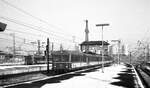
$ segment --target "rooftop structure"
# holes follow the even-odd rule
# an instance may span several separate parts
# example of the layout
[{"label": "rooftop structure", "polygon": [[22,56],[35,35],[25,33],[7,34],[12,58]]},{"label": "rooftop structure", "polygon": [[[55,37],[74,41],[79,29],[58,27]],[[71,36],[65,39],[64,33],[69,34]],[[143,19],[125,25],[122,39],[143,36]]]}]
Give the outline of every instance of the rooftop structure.
[{"label": "rooftop structure", "polygon": [[[102,54],[102,41],[85,41],[80,44],[81,48],[81,51],[87,53],[101,54]],[[108,47],[109,43],[105,41],[103,41],[104,47],[104,55],[108,55]],[[86,48],[88,47],[88,52]]]},{"label": "rooftop structure", "polygon": [[[102,45],[102,41],[85,41],[80,44],[81,45]],[[109,45],[109,43],[104,41],[103,42],[104,45]]]}]

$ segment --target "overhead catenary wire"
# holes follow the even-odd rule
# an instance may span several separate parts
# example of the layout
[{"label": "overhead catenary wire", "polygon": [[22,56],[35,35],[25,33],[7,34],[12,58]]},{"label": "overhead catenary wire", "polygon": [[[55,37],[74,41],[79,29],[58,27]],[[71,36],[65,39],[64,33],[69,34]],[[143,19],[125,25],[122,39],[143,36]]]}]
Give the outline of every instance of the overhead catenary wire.
[{"label": "overhead catenary wire", "polygon": [[[17,41],[17,44],[19,42],[19,43],[22,43],[21,45],[20,44],[16,45],[17,48],[18,48],[16,51],[18,51],[18,49],[19,49],[19,52],[21,50],[21,51],[24,51],[27,52],[31,50],[26,50],[25,48],[23,49],[22,46],[30,46],[30,47],[33,47],[33,45],[29,43],[22,43],[23,42]],[[0,41],[2,39],[2,40],[5,40],[8,41],[9,43],[12,43],[13,41],[5,38],[0,38]],[[8,46],[4,48],[12,48],[12,46]],[[34,47],[36,46],[34,45]],[[20,49],[19,48],[20,48]],[[31,48],[30,49],[31,49]],[[32,49],[33,49],[33,48]],[[35,50],[35,49],[34,50]]]},{"label": "overhead catenary wire", "polygon": [[[30,41],[34,41],[32,40],[20,37],[15,35],[15,37],[19,39],[24,40],[24,39]],[[12,36],[10,35],[15,33],[11,33],[9,34],[3,33],[3,35]]]},{"label": "overhead catenary wire", "polygon": [[[29,43],[27,43],[23,41],[16,40],[15,43],[17,43],[17,45],[15,46],[19,47],[27,45],[28,46],[33,47],[33,44]],[[1,39],[6,40],[11,43],[13,42],[11,39],[5,38],[0,38]],[[15,35],[15,38],[23,40],[21,39],[25,39],[20,37],[19,37]],[[11,36],[12,35],[3,33],[3,35],[7,35]],[[34,44],[34,46],[39,46],[35,44]]]},{"label": "overhead catenary wire", "polygon": [[[28,24],[27,26],[26,24],[22,23],[22,25],[26,26],[26,27],[28,26],[29,29],[29,26],[30,26],[30,29],[33,29],[34,28],[34,31],[35,29],[39,29],[39,27],[36,26],[34,26],[30,24],[30,25]],[[72,40],[71,39],[69,39],[59,36],[60,39],[59,40],[65,40],[65,41],[62,42],[66,42],[66,39],[68,42],[72,43]],[[5,2],[8,3],[7,5],[10,4],[12,5],[11,7],[14,6],[15,7],[16,6],[8,2],[6,0],[1,0]],[[54,37],[57,37],[58,40],[58,35],[50,34],[50,33],[44,33],[47,34],[48,36],[49,34],[54,36]],[[33,16],[34,17],[32,14],[29,13],[30,14],[30,16]],[[74,43],[78,43],[78,42],[74,42]],[[25,10],[22,11],[26,12]],[[20,8],[17,8],[21,10]],[[64,34],[61,34],[61,35],[64,35]],[[18,22],[19,24],[20,22]],[[55,27],[57,29],[57,27]],[[59,43],[60,45],[61,43]],[[36,17],[35,17],[36,20]],[[46,21],[45,21],[46,24]],[[40,32],[41,32],[41,29]],[[56,43],[56,42],[53,42]],[[72,37],[72,35],[71,36]],[[10,6],[10,5],[9,5]],[[28,13],[28,12],[27,12]],[[40,19],[40,18],[39,18]],[[42,19],[41,19],[42,20]],[[8,20],[7,20],[8,21]],[[39,20],[40,21],[40,20]],[[44,21],[44,20],[43,21]],[[12,21],[11,21],[12,22]],[[42,22],[42,21],[41,21]],[[43,22],[44,23],[44,22]],[[48,22],[47,22],[48,23]],[[39,31],[39,30],[38,30]],[[46,32],[46,31],[45,31]],[[21,32],[20,32],[21,33]],[[77,37],[76,37],[77,38]],[[57,44],[58,44],[58,43]]]},{"label": "overhead catenary wire", "polygon": [[[46,31],[40,30],[38,26],[38,28],[30,24],[24,23],[24,22],[13,19],[12,18],[4,17],[1,16],[0,18],[14,23],[20,25],[25,26],[23,27],[27,27],[34,30],[45,33],[46,34],[49,36],[50,35],[54,35],[52,36],[58,37],[63,40],[68,40],[66,41],[72,42],[72,40],[70,39],[65,38],[61,36],[56,35]],[[77,42],[76,41],[76,43],[77,43]]]},{"label": "overhead catenary wire", "polygon": [[[8,5],[12,7],[25,14],[39,21],[49,25],[53,27],[56,27],[54,25],[50,24],[47,22],[35,16],[34,16],[26,11],[10,3],[5,0],[0,0],[3,2]],[[57,27],[57,29],[58,29],[58,28]]]},{"label": "overhead catenary wire", "polygon": [[14,29],[7,29],[5,30],[15,32],[23,34],[27,34],[31,36],[35,36],[34,37],[36,36],[40,38],[42,37],[47,38],[46,36],[42,35],[40,35],[32,33],[20,31],[17,30],[17,31]]},{"label": "overhead catenary wire", "polygon": [[[58,31],[58,28],[60,32],[61,28],[55,26],[42,19],[35,16],[34,16],[28,12],[12,4],[5,0],[1,0],[2,2],[12,7],[25,14],[39,21],[48,25],[53,28],[57,29]],[[75,35],[66,34],[69,35],[69,36],[73,36]],[[64,35],[66,35],[62,33],[61,32],[61,36],[63,34]],[[81,40],[78,36],[77,38]],[[58,32],[57,31],[57,33],[58,33]],[[60,34],[60,33],[59,32],[59,34]]]},{"label": "overhead catenary wire", "polygon": [[[33,47],[33,44],[29,43],[24,43],[22,40],[22,42],[18,40],[16,40],[17,45],[18,47],[26,45],[30,45],[28,46]],[[68,45],[68,44],[64,42],[64,43],[54,42],[49,43],[52,44],[53,43],[58,47],[62,44],[64,45],[65,44],[65,46]],[[14,42],[10,39],[6,38],[0,38],[1,39],[5,40],[11,43]],[[66,49],[67,49],[71,46],[70,44],[68,48],[67,46]],[[34,44],[34,46],[39,46],[36,44]],[[25,38],[21,38],[19,37],[19,39],[23,39]],[[57,48],[55,46],[55,48],[59,50],[59,48]],[[4,35],[8,35],[10,34],[6,34]],[[18,38],[17,36],[14,37]],[[41,48],[43,46],[42,44]],[[20,44],[21,44],[21,45],[20,46]],[[64,49],[65,49],[65,48],[64,47]]]},{"label": "overhead catenary wire", "polygon": [[[67,43],[65,42],[61,43],[59,42],[53,41],[53,43],[58,45],[59,47],[60,44],[64,44],[67,45]],[[26,38],[24,38],[20,37],[15,35],[15,36],[17,39],[21,39],[22,40]],[[29,43],[25,43],[25,44],[30,45],[32,46],[33,45]],[[9,35],[10,37],[10,34],[7,34],[3,33],[3,35]],[[33,41],[34,40],[25,39],[29,41]],[[23,43],[19,41],[17,41],[20,43]],[[69,46],[71,46],[70,43]],[[25,32],[20,32],[23,33]],[[15,34],[16,34],[16,33],[15,32]],[[11,41],[11,40],[10,39],[10,41]],[[52,42],[51,41],[51,43],[52,43]],[[34,46],[35,46],[35,45],[34,44]],[[36,46],[37,46],[37,45],[36,44]]]},{"label": "overhead catenary wire", "polygon": [[30,35],[36,37],[34,36],[41,37],[45,37],[47,36],[43,36],[39,34],[40,35],[29,32],[25,32],[17,30],[10,28],[12,29],[6,29],[6,31],[17,32],[17,33],[26,34]]},{"label": "overhead catenary wire", "polygon": [[[12,43],[13,41],[9,39],[4,38],[0,38],[0,39],[7,40],[7,41]],[[16,42],[22,43],[26,45],[28,45],[32,46],[32,44],[28,43],[24,43],[20,41],[18,41]]]},{"label": "overhead catenary wire", "polygon": [[[18,40],[16,40],[16,43],[22,43],[22,45],[26,45],[33,46],[33,44],[29,43],[25,43]],[[10,39],[6,38],[0,38],[0,39],[5,40],[11,43],[14,42]],[[20,38],[22,37],[14,36],[18,39],[22,39],[21,40],[26,38]],[[56,42],[52,42],[58,45],[62,44],[57,42]],[[8,34],[3,33],[3,35],[4,35],[11,36]],[[34,44],[34,46],[39,46],[36,44]],[[28,39],[27,38],[27,40],[28,40]]]}]

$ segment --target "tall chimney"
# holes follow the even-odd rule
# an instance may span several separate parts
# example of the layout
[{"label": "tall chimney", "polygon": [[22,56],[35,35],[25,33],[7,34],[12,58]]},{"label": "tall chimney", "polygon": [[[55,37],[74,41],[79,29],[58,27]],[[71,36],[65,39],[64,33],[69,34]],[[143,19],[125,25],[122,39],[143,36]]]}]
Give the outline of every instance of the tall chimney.
[{"label": "tall chimney", "polygon": [[89,34],[88,25],[88,20],[86,20],[86,24],[85,33],[85,41],[89,41],[88,32]]}]

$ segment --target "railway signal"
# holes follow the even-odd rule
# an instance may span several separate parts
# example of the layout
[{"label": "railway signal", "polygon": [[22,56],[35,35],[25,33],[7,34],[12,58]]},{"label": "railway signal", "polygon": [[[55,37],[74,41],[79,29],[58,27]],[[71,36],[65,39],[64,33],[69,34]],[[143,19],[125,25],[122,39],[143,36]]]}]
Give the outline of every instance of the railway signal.
[{"label": "railway signal", "polygon": [[7,24],[0,22],[0,32],[3,32],[6,28]]},{"label": "railway signal", "polygon": [[47,73],[49,73],[49,38],[47,38],[47,42],[46,51],[47,56],[46,54],[47,58]]}]

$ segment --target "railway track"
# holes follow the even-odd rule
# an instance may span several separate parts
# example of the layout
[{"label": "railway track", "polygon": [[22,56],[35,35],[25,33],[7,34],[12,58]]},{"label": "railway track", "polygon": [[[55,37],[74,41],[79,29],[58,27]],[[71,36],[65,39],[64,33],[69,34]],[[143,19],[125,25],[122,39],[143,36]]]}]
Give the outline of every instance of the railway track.
[{"label": "railway track", "polygon": [[140,67],[137,67],[135,68],[143,84],[145,88],[150,88],[150,71],[149,71],[146,69],[144,69]]}]

